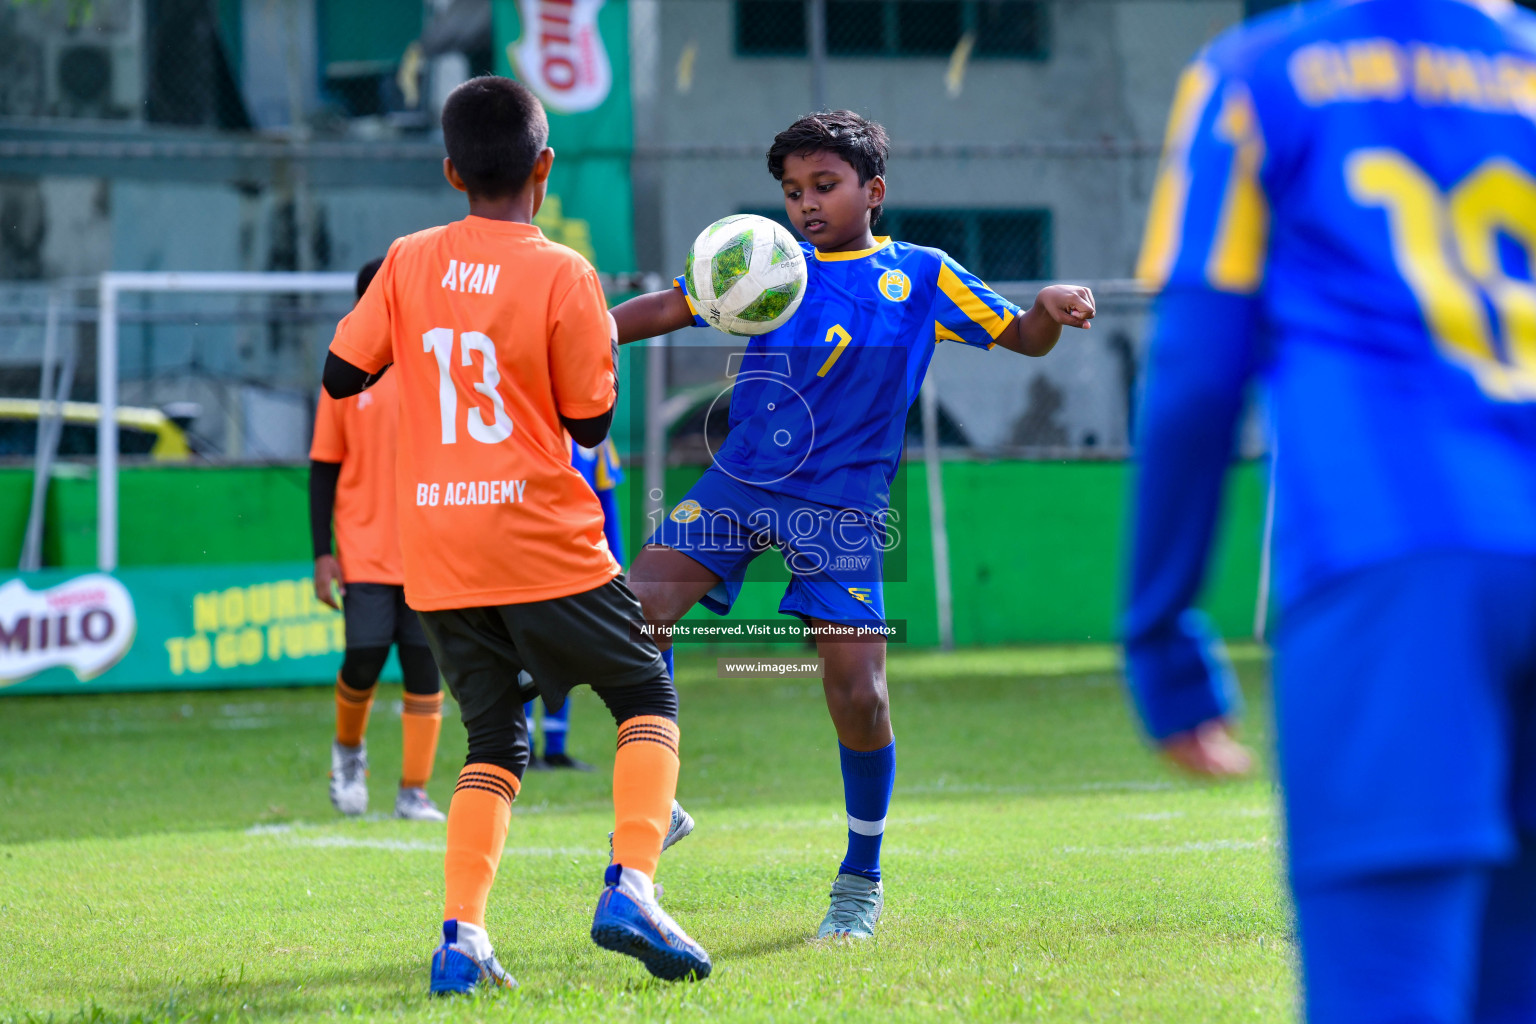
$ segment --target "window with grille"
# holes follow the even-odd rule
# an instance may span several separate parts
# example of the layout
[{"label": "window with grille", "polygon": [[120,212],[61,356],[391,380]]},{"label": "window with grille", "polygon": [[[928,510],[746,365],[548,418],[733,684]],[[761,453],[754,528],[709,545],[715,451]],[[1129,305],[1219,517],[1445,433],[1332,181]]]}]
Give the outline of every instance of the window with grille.
[{"label": "window with grille", "polygon": [[[1039,0],[826,0],[826,47],[830,57],[946,57],[968,33],[973,40],[973,57],[1036,60],[1048,57],[1047,5]],[[743,56],[807,56],[806,0],[735,0],[736,50]]]},{"label": "window with grille", "polygon": [[736,50],[740,55],[761,56],[805,56],[807,51],[805,0],[737,0],[735,7]]},{"label": "window with grille", "polygon": [[[886,207],[875,232],[902,241],[941,249],[971,272],[987,281],[1040,280],[1051,277],[1051,211],[1042,209],[910,209]],[[740,212],[762,215],[793,229],[782,208],[747,208]]]}]

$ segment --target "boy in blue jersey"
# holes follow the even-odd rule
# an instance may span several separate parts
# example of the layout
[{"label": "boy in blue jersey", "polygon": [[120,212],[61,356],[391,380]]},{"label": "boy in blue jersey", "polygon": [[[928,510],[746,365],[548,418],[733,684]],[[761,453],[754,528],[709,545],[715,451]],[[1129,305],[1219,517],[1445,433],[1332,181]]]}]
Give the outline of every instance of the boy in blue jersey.
[{"label": "boy in blue jersey", "polygon": [[[674,508],[635,560],[629,580],[651,624],[670,627],[697,602],[724,615],[739,594],[747,564],[770,546],[780,548],[793,575],[780,609],[817,627],[827,703],[839,738],[849,841],[818,936],[869,937],[883,906],[879,853],[894,779],[895,753],[886,688],[884,639],[850,639],[850,627],[884,627],[881,561],[890,540],[886,528],[890,483],[900,458],[906,417],[939,340],[1043,356],[1057,343],[1062,325],[1087,327],[1095,308],[1087,288],[1047,286],[1027,311],[1001,298],[941,251],[873,236],[884,198],[888,140],[883,127],[846,110],[804,116],[776,137],[768,153],[769,172],[781,183],[788,218],[804,238],[809,278],[800,308],[784,326],[750,340],[737,368],[731,403],[731,430],[703,477]],[[621,344],[707,323],[698,318],[679,279],[674,289],[635,298],[613,309]],[[657,638],[670,665],[670,639]]]},{"label": "boy in blue jersey", "polygon": [[[620,460],[611,438],[606,438],[597,447],[589,448],[571,440],[571,460],[598,498],[604,514],[604,535],[610,551],[621,567],[625,562],[621,523],[619,519],[616,487],[624,480]],[[571,702],[567,701],[553,711],[545,701],[542,722],[544,748],[542,756],[537,753],[534,741],[535,701],[531,700],[524,704],[525,718],[529,725],[530,770],[562,769],[589,772],[594,770],[592,766],[568,754],[566,748]]]},{"label": "boy in blue jersey", "polygon": [[1175,763],[1208,775],[1238,774],[1249,760],[1228,729],[1237,706],[1227,671],[1192,608],[1204,571],[1246,383],[1257,375],[1266,384],[1274,434],[1278,627],[1274,670],[1279,766],[1307,1016],[1313,1023],[1536,1021],[1536,424],[1536,20],[1505,1],[1366,0],[1309,4],[1237,28],[1210,45],[1185,72],[1176,92],[1138,274],[1159,292],[1141,415],[1133,555],[1124,628],[1129,682],[1147,731]]}]

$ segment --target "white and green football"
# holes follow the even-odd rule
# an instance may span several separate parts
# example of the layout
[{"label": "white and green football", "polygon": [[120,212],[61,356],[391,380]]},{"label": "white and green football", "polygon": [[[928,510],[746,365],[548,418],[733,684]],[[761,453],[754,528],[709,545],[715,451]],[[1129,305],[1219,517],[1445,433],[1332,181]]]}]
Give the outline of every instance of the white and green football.
[{"label": "white and green football", "polygon": [[689,250],[684,277],[695,311],[713,326],[732,335],[749,336],[764,334],[783,325],[796,313],[806,291],[808,272],[803,251],[789,230],[765,217],[743,214],[724,217],[701,232]]}]

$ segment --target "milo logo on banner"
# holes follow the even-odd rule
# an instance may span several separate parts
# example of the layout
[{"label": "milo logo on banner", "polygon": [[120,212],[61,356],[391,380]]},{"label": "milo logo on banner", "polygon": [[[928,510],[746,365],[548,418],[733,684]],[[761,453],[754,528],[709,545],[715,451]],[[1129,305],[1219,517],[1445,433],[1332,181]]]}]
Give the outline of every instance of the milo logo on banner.
[{"label": "milo logo on banner", "polygon": [[506,49],[517,76],[554,112],[568,114],[593,110],[606,100],[612,86],[612,68],[596,19],[606,0],[516,0],[523,30],[520,38]]},{"label": "milo logo on banner", "polygon": [[93,679],[115,665],[131,648],[136,630],[135,608],[128,590],[113,577],[103,574],[89,574],[41,591],[33,591],[19,578],[0,586],[0,686],[9,685],[56,666],[70,667],[81,680]]}]

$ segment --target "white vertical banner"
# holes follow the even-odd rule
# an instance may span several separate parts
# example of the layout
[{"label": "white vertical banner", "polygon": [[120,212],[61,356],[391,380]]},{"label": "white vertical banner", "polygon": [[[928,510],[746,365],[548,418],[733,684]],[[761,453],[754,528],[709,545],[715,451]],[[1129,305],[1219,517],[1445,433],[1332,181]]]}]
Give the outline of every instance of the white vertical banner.
[{"label": "white vertical banner", "polygon": [[517,0],[522,36],[507,49],[517,78],[527,84],[550,110],[563,114],[583,113],[599,107],[607,98],[612,87],[612,67],[596,19],[606,0]]}]

